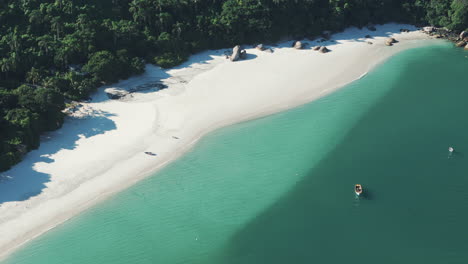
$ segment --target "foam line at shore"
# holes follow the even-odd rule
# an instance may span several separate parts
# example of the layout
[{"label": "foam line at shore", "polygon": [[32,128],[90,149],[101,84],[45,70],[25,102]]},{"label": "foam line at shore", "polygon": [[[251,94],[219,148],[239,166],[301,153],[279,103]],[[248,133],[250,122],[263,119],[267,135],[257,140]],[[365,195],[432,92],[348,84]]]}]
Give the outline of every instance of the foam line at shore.
[{"label": "foam line at shore", "polygon": [[[3,174],[0,181],[0,259],[20,246],[113,194],[128,187],[176,159],[188,150],[204,135],[217,128],[285,110],[312,101],[364,76],[373,68],[391,56],[403,50],[429,44],[437,40],[427,41],[429,36],[419,31],[399,33],[400,28],[416,29],[410,25],[388,24],[379,26],[375,32],[353,28],[332,36],[331,40],[320,43],[305,40],[310,46],[325,45],[332,51],[324,55],[311,49],[297,50],[291,48],[292,41],[283,42],[273,47],[273,54],[248,48],[248,60],[234,62],[224,59],[223,50],[208,51],[196,54],[180,67],[168,70],[149,65],[143,75],[126,80],[110,87],[130,89],[140,85],[161,80],[170,88],[156,92],[146,92],[136,93],[124,100],[108,100],[102,88],[95,94],[90,102],[84,103],[69,117],[61,129],[51,133],[43,140],[39,149],[29,153],[22,162]],[[384,41],[390,35],[401,41],[392,47],[385,46]],[[154,152],[156,156],[144,155],[145,151]],[[371,39],[363,38],[369,34]]]}]

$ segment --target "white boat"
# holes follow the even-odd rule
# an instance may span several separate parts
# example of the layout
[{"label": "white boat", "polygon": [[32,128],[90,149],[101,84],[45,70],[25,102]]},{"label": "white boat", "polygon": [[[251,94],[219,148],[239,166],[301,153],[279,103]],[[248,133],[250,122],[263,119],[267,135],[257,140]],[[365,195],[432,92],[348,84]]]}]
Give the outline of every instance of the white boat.
[{"label": "white boat", "polygon": [[362,194],[363,190],[361,185],[360,184],[356,184],[355,187],[355,192],[357,196],[358,194],[358,196]]}]

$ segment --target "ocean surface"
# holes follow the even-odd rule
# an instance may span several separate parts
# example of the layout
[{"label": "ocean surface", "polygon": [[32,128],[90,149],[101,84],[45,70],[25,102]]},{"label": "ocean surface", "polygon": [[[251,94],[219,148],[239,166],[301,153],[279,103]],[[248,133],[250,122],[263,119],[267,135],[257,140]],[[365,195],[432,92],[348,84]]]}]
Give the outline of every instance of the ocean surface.
[{"label": "ocean surface", "polygon": [[[447,42],[436,45],[409,50],[396,55],[361,79],[328,96],[306,105],[281,113],[217,130],[204,138],[187,154],[164,169],[29,243],[1,264],[153,264],[192,263],[196,264],[373,263],[467,263],[468,252],[468,53]],[[364,195],[358,199],[352,190],[357,182],[364,186]],[[449,155],[448,146],[455,147],[455,154]]]}]

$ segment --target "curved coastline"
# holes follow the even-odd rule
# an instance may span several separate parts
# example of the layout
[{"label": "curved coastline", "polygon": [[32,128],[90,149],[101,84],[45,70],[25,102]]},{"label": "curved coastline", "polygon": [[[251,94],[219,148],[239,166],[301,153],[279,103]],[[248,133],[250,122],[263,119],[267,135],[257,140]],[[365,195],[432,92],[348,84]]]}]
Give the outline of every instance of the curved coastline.
[{"label": "curved coastline", "polygon": [[[3,203],[0,207],[0,258],[4,257],[23,244],[60,224],[100,201],[146,177],[184,154],[204,135],[218,128],[292,108],[319,98],[363,76],[380,63],[402,50],[429,44],[427,35],[417,31],[392,34],[409,25],[389,24],[377,27],[377,32],[353,29],[331,36],[337,42],[326,42],[333,52],[322,54],[309,50],[295,50],[289,47],[291,42],[281,43],[272,55],[250,48],[247,53],[256,55],[254,59],[233,63],[223,58],[221,51],[207,51],[194,56],[181,67],[165,72],[150,66],[145,74],[122,82],[114,86],[127,88],[161,78],[170,88],[156,93],[137,94],[129,101],[107,101],[102,90],[95,95],[90,103],[85,103],[75,114],[77,119],[66,123],[64,128],[52,134],[52,139],[6,174],[13,178],[22,173],[21,166],[33,166],[34,170],[50,175],[50,180],[40,194],[26,200]],[[58,144],[61,137],[55,134],[74,133],[75,126],[96,124],[85,121],[96,115],[104,115],[115,126],[94,135],[79,137],[72,149],[61,149],[46,156],[54,161],[47,163],[38,160],[44,154],[37,153],[48,144]],[[385,47],[384,40],[389,34],[402,41],[392,47]],[[375,35],[374,44],[369,45],[360,38],[367,34]],[[145,150],[157,153],[157,158],[142,154]]]}]

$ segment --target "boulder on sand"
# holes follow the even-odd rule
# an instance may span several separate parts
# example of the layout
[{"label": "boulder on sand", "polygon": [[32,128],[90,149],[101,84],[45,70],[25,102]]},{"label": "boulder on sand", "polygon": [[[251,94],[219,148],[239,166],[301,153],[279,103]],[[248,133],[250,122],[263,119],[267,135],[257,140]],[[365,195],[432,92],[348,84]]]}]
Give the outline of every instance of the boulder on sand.
[{"label": "boulder on sand", "polygon": [[242,50],[240,54],[240,59],[246,59],[247,57],[247,55],[246,50]]},{"label": "boulder on sand", "polygon": [[302,42],[298,41],[296,41],[293,43],[293,47],[296,49],[302,49],[303,47],[303,46]]},{"label": "boulder on sand", "polygon": [[240,45],[236,45],[233,49],[232,55],[229,57],[231,61],[236,61],[240,59],[241,48]]},{"label": "boulder on sand", "polygon": [[263,44],[258,44],[256,47],[257,50],[264,51],[266,49]]},{"label": "boulder on sand", "polygon": [[397,41],[397,40],[391,37],[392,38],[387,38],[385,42],[385,45],[390,46],[392,46],[394,42],[395,44]]},{"label": "boulder on sand", "polygon": [[129,93],[128,91],[115,88],[108,88],[104,90],[104,91],[110,99],[119,99],[128,95]]},{"label": "boulder on sand", "polygon": [[323,46],[319,49],[319,52],[324,53],[326,53],[330,51],[327,47]]},{"label": "boulder on sand", "polygon": [[320,46],[317,46],[313,47],[313,50],[317,51],[322,47]]}]

